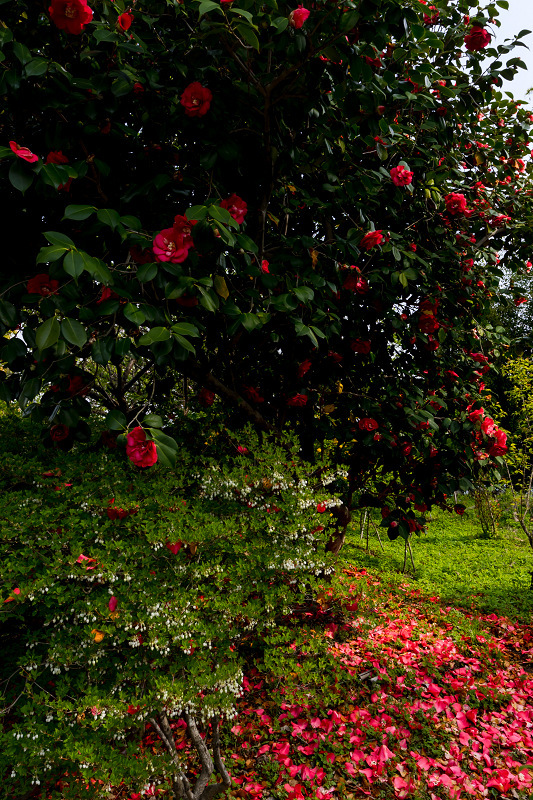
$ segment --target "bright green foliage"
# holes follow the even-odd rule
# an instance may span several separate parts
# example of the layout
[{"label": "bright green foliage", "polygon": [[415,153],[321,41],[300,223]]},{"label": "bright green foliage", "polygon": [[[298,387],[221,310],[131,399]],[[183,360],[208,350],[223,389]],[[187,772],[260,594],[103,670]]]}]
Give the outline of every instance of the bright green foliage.
[{"label": "bright green foliage", "polygon": [[501,614],[529,623],[533,612],[533,594],[529,589],[531,568],[531,549],[512,513],[516,498],[509,493],[501,493],[492,498],[498,514],[497,537],[489,539],[485,537],[475,511],[473,498],[469,496],[460,498],[466,506],[466,513],[461,517],[437,510],[429,518],[426,532],[411,540],[415,566],[414,572],[409,562],[409,574],[401,575],[403,555],[399,548],[382,537],[384,552],[380,546],[374,530],[370,528],[369,548],[367,552],[355,530],[342,553],[343,562],[347,565],[356,563],[381,574],[392,585],[408,583],[427,595],[439,596],[443,603],[460,608],[475,607],[489,613]]},{"label": "bright green foliage", "polygon": [[0,682],[6,725],[1,735],[0,775],[6,770],[16,797],[22,797],[32,782],[63,778],[65,797],[78,797],[78,787],[68,774],[100,779],[93,787],[96,796],[112,783],[140,787],[152,781],[168,790],[166,777],[175,773],[168,756],[147,753],[139,760],[139,742],[147,721],[163,708],[171,721],[186,711],[201,722],[219,714],[229,717],[242,688],[242,665],[255,645],[316,586],[316,577],[330,570],[324,550],[324,519],[330,511],[317,512],[317,499],[332,510],[339,501],[322,487],[336,476],[310,477],[290,450],[259,443],[249,435],[247,454],[229,453],[215,461],[180,448],[177,470],[171,471],[158,467],[141,473],[115,454],[66,455],[37,449],[20,424],[8,417],[2,431],[4,454],[0,468],[2,496],[0,507],[2,579],[1,638],[4,655]]}]

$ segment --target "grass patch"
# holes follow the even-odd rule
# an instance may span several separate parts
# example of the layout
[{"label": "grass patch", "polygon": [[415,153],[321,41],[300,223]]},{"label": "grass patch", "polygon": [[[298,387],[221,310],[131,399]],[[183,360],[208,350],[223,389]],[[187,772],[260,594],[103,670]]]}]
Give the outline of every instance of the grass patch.
[{"label": "grass patch", "polygon": [[[463,608],[475,607],[488,613],[495,613],[526,622],[530,621],[533,610],[533,592],[530,588],[533,553],[521,530],[510,525],[508,519],[499,521],[496,538],[484,538],[471,501],[466,497],[467,512],[461,517],[439,510],[431,515],[426,532],[411,539],[415,568],[414,572],[408,558],[406,575],[401,572],[404,559],[404,540],[389,541],[384,529],[379,529],[384,551],[380,546],[375,530],[371,523],[369,531],[369,547],[367,551],[365,538],[361,539],[358,527],[354,526],[340,555],[344,565],[355,564],[369,569],[394,585],[407,581],[426,595],[439,596],[443,602]],[[382,518],[375,513],[373,519],[377,526]]]}]

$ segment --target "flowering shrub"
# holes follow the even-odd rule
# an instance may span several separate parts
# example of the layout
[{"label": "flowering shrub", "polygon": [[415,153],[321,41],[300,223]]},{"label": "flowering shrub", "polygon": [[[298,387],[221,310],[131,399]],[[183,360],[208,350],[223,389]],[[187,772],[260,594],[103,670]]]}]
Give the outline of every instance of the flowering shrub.
[{"label": "flowering shrub", "polygon": [[[180,447],[177,469],[138,472],[115,451],[70,455],[40,448],[33,433],[11,416],[2,425],[3,457],[0,469],[0,542],[3,590],[0,599],[2,641],[10,641],[0,672],[4,726],[0,738],[0,772],[9,782],[11,797],[21,798],[31,789],[45,794],[54,784],[68,798],[82,782],[88,797],[108,797],[108,786],[123,784],[140,793],[150,783],[166,793],[186,778],[187,762],[165,736],[179,721],[198,744],[197,725],[233,717],[235,701],[243,691],[242,668],[250,647],[275,628],[278,620],[298,604],[330,568],[324,546],[330,514],[340,505],[333,486],[345,480],[345,473],[326,472],[319,478],[309,476],[290,444],[261,446],[249,430],[242,456],[230,442],[225,455],[215,459]],[[166,754],[140,753],[139,745],[148,725],[161,734],[159,742]],[[215,765],[220,777],[229,781],[215,746]]]}]

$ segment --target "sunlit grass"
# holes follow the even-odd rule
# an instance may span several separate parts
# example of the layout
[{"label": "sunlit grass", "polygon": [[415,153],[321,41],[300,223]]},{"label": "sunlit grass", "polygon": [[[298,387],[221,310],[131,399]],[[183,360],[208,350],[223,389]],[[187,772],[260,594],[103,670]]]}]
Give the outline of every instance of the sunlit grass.
[{"label": "sunlit grass", "polygon": [[[378,528],[383,546],[382,550],[374,526],[369,526],[368,551],[366,547],[366,535],[361,539],[358,525],[353,525],[341,554],[343,563],[366,567],[392,583],[408,581],[426,595],[438,595],[442,601],[461,607],[476,607],[483,611],[501,614],[530,622],[533,609],[533,592],[530,588],[533,565],[533,552],[518,526],[509,525],[509,517],[503,514],[498,525],[496,538],[484,538],[472,502],[466,499],[467,511],[463,517],[441,511],[431,514],[426,532],[412,537],[411,544],[415,567],[414,571],[408,554],[406,575],[402,573],[404,558],[404,543],[402,539],[390,542],[383,528]],[[373,515],[377,527],[382,519],[377,513]]]}]

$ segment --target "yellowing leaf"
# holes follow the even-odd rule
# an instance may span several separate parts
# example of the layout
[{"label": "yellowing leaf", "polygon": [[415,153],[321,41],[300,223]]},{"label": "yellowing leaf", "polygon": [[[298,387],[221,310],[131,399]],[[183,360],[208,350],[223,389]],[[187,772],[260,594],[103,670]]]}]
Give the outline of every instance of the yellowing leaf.
[{"label": "yellowing leaf", "polygon": [[100,643],[103,639],[105,634],[103,632],[96,629],[91,630],[91,634],[94,634],[94,640],[96,643]]},{"label": "yellowing leaf", "polygon": [[325,414],[329,414],[333,412],[335,409],[335,405],[331,404],[330,404],[323,407],[323,411]]},{"label": "yellowing leaf", "polygon": [[318,251],[314,250],[315,249],[310,249],[310,254],[312,262],[312,268],[315,269],[318,259]]},{"label": "yellowing leaf", "polygon": [[214,287],[217,294],[225,300],[229,297],[229,291],[224,277],[218,275],[214,277]]}]

